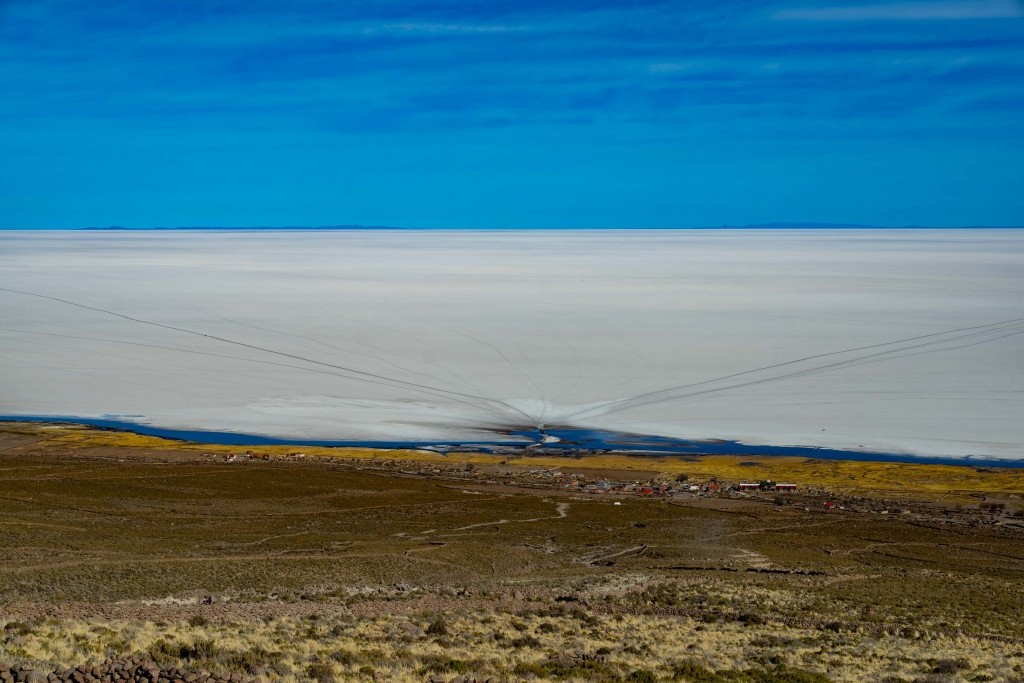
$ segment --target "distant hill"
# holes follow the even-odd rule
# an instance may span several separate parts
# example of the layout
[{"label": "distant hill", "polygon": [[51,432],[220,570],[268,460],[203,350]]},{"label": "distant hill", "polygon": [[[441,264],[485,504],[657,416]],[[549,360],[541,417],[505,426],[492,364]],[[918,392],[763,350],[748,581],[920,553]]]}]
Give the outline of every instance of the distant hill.
[{"label": "distant hill", "polygon": [[[612,227],[569,228],[531,227],[517,228],[453,228],[445,230],[465,231],[478,230],[486,231],[527,230],[539,231],[556,229],[571,230],[769,230],[798,230],[802,229],[831,230],[908,229],[1018,229],[1023,226],[986,226],[982,225],[941,227],[916,225],[893,226],[816,222],[789,222],[777,221],[765,223],[739,225],[699,226],[648,228]],[[81,231],[280,231],[418,231],[427,232],[434,229],[426,228],[391,226],[372,226],[351,224],[347,225],[315,226],[191,226],[138,228],[119,226],[93,226],[75,229]]]},{"label": "distant hill", "polygon": [[829,229],[846,230],[868,229],[881,230],[914,230],[927,229],[931,230],[984,229],[1019,229],[1024,226],[969,225],[949,226],[908,225],[894,226],[859,224],[800,222],[771,222],[760,224],[752,224],[740,226],[720,226],[724,229],[814,229],[825,230]]},{"label": "distant hill", "polygon": [[[797,229],[878,229],[880,226],[861,224],[827,223],[807,222],[768,222],[770,223],[752,224],[741,226],[725,226],[728,227],[738,227],[742,229],[780,229],[784,228]],[[915,226],[902,226],[905,227],[917,227]]]},{"label": "distant hill", "polygon": [[390,226],[337,225],[336,225],[332,226],[189,226],[167,227],[137,228],[118,226],[96,227],[92,226],[78,229],[88,231],[172,231],[179,230],[184,231],[207,230],[273,230],[277,231],[288,230],[301,230],[305,231],[314,230],[401,230],[405,228]]}]

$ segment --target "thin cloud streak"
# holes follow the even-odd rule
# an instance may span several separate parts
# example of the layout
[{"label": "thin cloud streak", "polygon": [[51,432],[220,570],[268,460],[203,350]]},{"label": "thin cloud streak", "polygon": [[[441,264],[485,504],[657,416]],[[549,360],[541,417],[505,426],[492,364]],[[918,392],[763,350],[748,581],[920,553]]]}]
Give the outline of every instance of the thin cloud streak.
[{"label": "thin cloud streak", "polygon": [[368,27],[362,31],[367,34],[382,33],[411,33],[431,35],[442,34],[486,34],[524,32],[535,30],[536,27],[515,25],[477,25],[455,24],[417,23],[399,23],[395,24],[387,24],[377,27]]},{"label": "thin cloud streak", "polygon": [[772,15],[774,19],[786,21],[878,21],[1000,19],[1024,18],[1024,8],[1014,0],[954,0],[942,2],[918,2],[826,7],[796,8],[780,10]]}]

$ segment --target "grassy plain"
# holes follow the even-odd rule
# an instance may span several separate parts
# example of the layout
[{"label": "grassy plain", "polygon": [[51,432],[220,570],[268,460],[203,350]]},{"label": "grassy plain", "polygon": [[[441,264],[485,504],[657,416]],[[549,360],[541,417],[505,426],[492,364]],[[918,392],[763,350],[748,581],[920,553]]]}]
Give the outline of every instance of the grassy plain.
[{"label": "grassy plain", "polygon": [[[804,682],[1024,681],[1024,535],[1016,528],[874,514],[736,499],[718,505],[626,497],[591,496],[376,473],[351,466],[360,458],[396,458],[451,464],[454,459],[427,453],[306,449],[306,459],[226,462],[200,454],[233,450],[76,428],[7,425],[0,431],[0,661],[41,667],[96,662],[113,655],[142,653],[165,663],[258,675],[269,681],[330,680],[563,680]],[[857,488],[882,496],[891,477],[906,476],[916,494],[940,498],[943,486],[973,496],[1019,496],[1017,471],[997,472],[939,468],[803,461],[740,466],[740,459],[703,458],[696,462],[600,456],[595,466],[726,478],[768,477],[849,486],[853,472],[865,472]],[[546,458],[541,465],[577,470],[590,461]],[[458,459],[493,466],[493,457],[459,454]]]},{"label": "grassy plain", "polygon": [[[454,462],[488,465],[499,463],[570,470],[599,470],[656,472],[671,476],[685,473],[697,478],[736,481],[755,479],[798,482],[804,486],[819,486],[840,493],[907,497],[925,499],[960,499],[965,496],[1012,495],[1024,492],[1024,468],[1005,468],[811,459],[800,457],[708,455],[687,457],[636,456],[619,454],[598,454],[582,458],[545,456],[514,457],[472,453],[454,453],[443,455],[426,451],[278,446],[260,446],[255,450],[280,456],[299,450],[311,457],[348,458],[399,458],[404,460],[450,464]],[[56,451],[75,451],[81,449],[129,448],[163,451],[226,453],[244,451],[246,447],[196,444],[123,432],[84,428],[76,425],[24,426],[7,425],[3,429],[24,431],[34,435],[40,445]]]}]

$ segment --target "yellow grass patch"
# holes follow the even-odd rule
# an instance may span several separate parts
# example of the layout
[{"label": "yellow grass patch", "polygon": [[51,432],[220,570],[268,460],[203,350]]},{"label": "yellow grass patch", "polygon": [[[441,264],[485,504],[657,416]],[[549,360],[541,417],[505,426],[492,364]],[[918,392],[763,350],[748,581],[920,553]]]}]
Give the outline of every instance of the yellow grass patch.
[{"label": "yellow grass patch", "polygon": [[607,470],[655,472],[672,477],[685,473],[698,480],[744,481],[769,479],[825,488],[837,493],[862,494],[896,494],[931,499],[977,494],[1024,494],[1024,468],[978,468],[970,466],[809,459],[805,457],[708,455],[696,457],[636,456],[621,454],[602,454],[578,458],[547,456],[516,457],[468,453],[441,454],[411,449],[332,448],[291,445],[246,447],[191,443],[124,432],[109,431],[74,425],[41,426],[29,425],[29,429],[44,437],[47,445],[64,449],[123,448],[215,453],[243,452],[247,450],[279,456],[300,452],[312,457],[396,460],[444,464],[511,465],[583,472],[596,469]]}]

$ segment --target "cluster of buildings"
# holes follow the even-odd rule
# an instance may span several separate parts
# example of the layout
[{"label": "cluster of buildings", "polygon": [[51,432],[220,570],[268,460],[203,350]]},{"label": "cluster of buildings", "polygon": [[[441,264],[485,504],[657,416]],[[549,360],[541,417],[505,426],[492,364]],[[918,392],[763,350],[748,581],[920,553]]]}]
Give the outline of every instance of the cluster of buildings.
[{"label": "cluster of buildings", "polygon": [[306,458],[304,453],[290,453],[285,456],[279,456],[266,453],[261,453],[250,451],[242,453],[227,452],[229,453],[205,452],[202,455],[209,458],[220,459],[226,462],[234,462],[239,459],[246,460],[257,460],[268,461],[274,459],[289,459],[293,460]]},{"label": "cluster of buildings", "polygon": [[552,480],[563,488],[590,494],[633,494],[643,496],[676,496],[689,497],[737,492],[795,492],[798,486],[793,483],[783,483],[766,480],[755,482],[723,483],[716,481],[693,483],[686,481],[677,481],[673,482],[661,480],[639,481],[614,481],[605,479],[591,480],[581,474],[542,470],[533,470],[529,473],[534,477],[547,478]]},{"label": "cluster of buildings", "polygon": [[735,491],[796,491],[798,485],[791,483],[785,483],[775,482],[771,480],[765,480],[758,482],[741,482],[732,486]]},{"label": "cluster of buildings", "polygon": [[[714,480],[698,483],[690,482],[684,475],[675,480],[660,478],[644,481],[619,481],[589,476],[581,473],[564,472],[556,468],[508,469],[490,466],[479,467],[470,463],[440,463],[377,458],[370,459],[356,458],[343,461],[348,465],[358,469],[388,471],[407,476],[437,476],[486,484],[541,488],[558,488],[586,494],[631,495],[647,497],[674,497],[689,498],[722,495],[731,493],[796,492],[797,484],[783,483],[770,480],[727,483]],[[300,452],[276,455],[248,450],[240,453],[206,452],[204,456],[227,462],[263,460],[301,460],[307,456]]]}]

